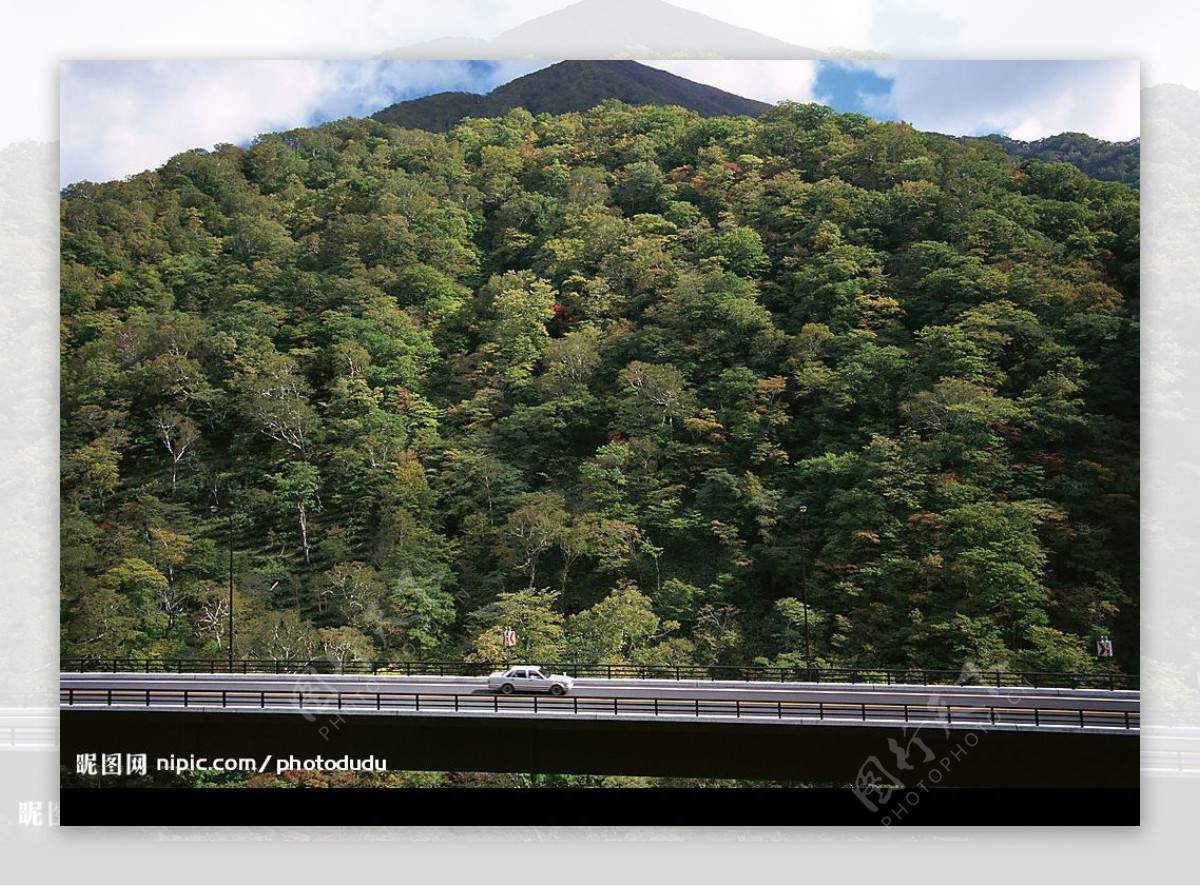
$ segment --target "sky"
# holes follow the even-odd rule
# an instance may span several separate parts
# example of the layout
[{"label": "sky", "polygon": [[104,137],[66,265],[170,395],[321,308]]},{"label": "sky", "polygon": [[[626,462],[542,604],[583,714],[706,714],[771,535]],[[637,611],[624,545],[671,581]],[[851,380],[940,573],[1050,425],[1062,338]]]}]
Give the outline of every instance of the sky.
[{"label": "sky", "polygon": [[349,116],[367,116],[399,100],[446,90],[485,91],[542,66],[544,62],[254,60],[164,61],[101,61],[63,62],[60,83],[60,179],[64,184],[81,180],[107,181],[156,167],[177,153],[197,147],[208,149],[219,143],[244,144],[259,134],[312,125]]},{"label": "sky", "polygon": [[[58,140],[58,64],[65,59],[281,59],[370,58],[392,48],[453,35],[487,39],[529,20],[569,6],[574,0],[440,0],[436,4],[403,0],[209,0],[196,4],[169,4],[154,0],[44,0],[38,3],[14,2],[0,3],[0,67],[7,85],[0,123],[0,147],[22,140]],[[850,0],[796,0],[783,6],[774,0],[671,0],[671,4],[799,45],[827,49],[869,50],[907,59],[1137,59],[1142,63],[1142,84],[1177,83],[1200,89],[1200,53],[1195,53],[1193,36],[1200,25],[1200,6],[1170,0],[1140,0],[1134,7],[1124,0]]]},{"label": "sky", "polygon": [[[155,61],[64,61],[60,71],[60,182],[113,180],[157,167],[179,152],[224,143],[245,144],[259,134],[312,125],[349,116],[366,116],[398,101],[447,90],[485,92],[551,62],[518,60],[502,61],[159,60]],[[1080,131],[1113,141],[1138,137],[1139,66],[1134,62],[938,61],[881,61],[857,62],[674,60],[645,62],[685,77],[762,101],[815,101],[882,119],[903,120],[921,129],[960,135],[999,133],[1032,140],[1066,131]]]}]

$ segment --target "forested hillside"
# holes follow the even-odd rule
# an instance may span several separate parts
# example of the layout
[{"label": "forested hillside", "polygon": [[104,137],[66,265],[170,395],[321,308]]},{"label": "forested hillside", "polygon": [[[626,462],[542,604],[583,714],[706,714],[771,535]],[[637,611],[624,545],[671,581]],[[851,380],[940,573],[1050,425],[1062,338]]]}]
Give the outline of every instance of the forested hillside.
[{"label": "forested hillside", "polygon": [[[237,655],[277,659],[500,658],[502,628],[517,630],[519,660],[804,664],[805,575],[813,664],[1066,670],[1137,669],[1138,194],[1122,184],[1095,182],[1069,165],[1013,162],[996,144],[956,142],[812,105],[781,105],[754,121],[610,102],[584,114],[468,120],[445,136],[356,119],[183,154],[129,181],[68,186],[62,197],[62,599],[64,656],[225,657],[228,555],[232,541]],[[1105,632],[1117,641],[1114,661],[1096,660],[1093,641]]]},{"label": "forested hillside", "polygon": [[1122,142],[1109,142],[1076,132],[1067,132],[1032,141],[1015,140],[1001,135],[989,135],[981,137],[1001,145],[1009,155],[1020,161],[1032,159],[1060,163],[1071,163],[1091,177],[1105,181],[1117,181],[1136,187],[1140,187],[1140,138]]}]

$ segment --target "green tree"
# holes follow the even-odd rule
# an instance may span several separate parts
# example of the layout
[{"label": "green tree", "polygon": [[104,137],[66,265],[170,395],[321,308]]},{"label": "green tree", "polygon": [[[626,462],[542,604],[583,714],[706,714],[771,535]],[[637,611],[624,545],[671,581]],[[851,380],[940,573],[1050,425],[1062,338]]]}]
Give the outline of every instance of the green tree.
[{"label": "green tree", "polygon": [[[559,592],[547,589],[529,589],[499,594],[495,602],[473,612],[469,618],[474,638],[470,644],[467,661],[504,661],[514,654],[527,662],[560,662],[566,649],[563,627],[563,615],[554,608]],[[517,645],[511,652],[503,645],[503,632],[506,628],[516,631]]]},{"label": "green tree", "polygon": [[578,659],[584,661],[616,664],[632,662],[636,654],[647,645],[660,629],[660,620],[654,612],[651,600],[641,592],[634,582],[623,579],[606,598],[572,618],[567,633],[568,645]]},{"label": "green tree", "polygon": [[485,341],[480,350],[486,364],[506,381],[520,383],[529,379],[549,340],[548,323],[552,318],[558,295],[548,283],[527,272],[510,272],[500,277],[494,277],[482,291],[486,312],[483,327]]},{"label": "green tree", "polygon": [[453,596],[435,581],[407,575],[391,580],[384,597],[390,621],[390,633],[399,634],[398,641],[406,656],[420,660],[427,658],[446,643],[449,630],[456,616]]},{"label": "green tree", "polygon": [[286,472],[271,475],[277,496],[296,510],[302,552],[306,566],[311,565],[311,550],[309,540],[309,519],[310,509],[320,502],[317,495],[320,485],[320,475],[315,466],[305,462],[292,462],[287,467]]},{"label": "green tree", "polygon": [[136,654],[141,635],[131,599],[113,590],[100,589],[84,595],[71,612],[72,617],[65,635],[66,651],[73,657],[89,658],[126,657]]}]

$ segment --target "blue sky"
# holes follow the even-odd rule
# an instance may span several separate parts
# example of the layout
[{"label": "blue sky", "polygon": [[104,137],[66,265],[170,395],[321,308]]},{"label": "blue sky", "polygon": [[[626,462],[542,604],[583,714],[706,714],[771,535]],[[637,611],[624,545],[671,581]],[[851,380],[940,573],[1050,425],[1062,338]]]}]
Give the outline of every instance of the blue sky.
[{"label": "blue sky", "polygon": [[886,99],[890,92],[894,80],[881,76],[870,69],[834,64],[827,64],[820,67],[816,83],[816,91],[824,102],[843,112],[853,111],[861,113],[872,113],[867,109],[872,102]]},{"label": "blue sky", "polygon": [[[347,116],[366,116],[397,101],[446,90],[484,92],[552,62],[523,60],[479,61],[164,60],[63,62],[60,72],[61,182],[111,180],[156,167],[181,151],[223,143],[244,144],[261,133],[313,125]],[[685,77],[762,101],[816,101],[882,119],[904,120],[920,128],[953,134],[1004,133],[1029,140],[1065,131],[1082,131],[1114,141],[1138,136],[1139,69],[1134,62],[942,61],[879,61],[861,62],[673,60],[647,62]]]}]

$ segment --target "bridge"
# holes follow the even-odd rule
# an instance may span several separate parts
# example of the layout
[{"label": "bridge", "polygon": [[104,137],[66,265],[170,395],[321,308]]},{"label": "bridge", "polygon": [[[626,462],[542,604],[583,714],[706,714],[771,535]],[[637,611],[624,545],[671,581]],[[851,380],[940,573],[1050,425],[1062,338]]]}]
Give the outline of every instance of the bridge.
[{"label": "bridge", "polygon": [[1071,787],[1134,787],[1139,779],[1140,693],[1134,689],[1015,685],[912,685],[886,681],[852,683],[778,681],[765,671],[752,680],[702,679],[681,671],[679,679],[580,677],[567,697],[497,696],[479,676],[382,674],[376,673],[63,673],[60,688],[63,761],[86,752],[146,753],[150,757],[211,756],[374,757],[386,759],[391,769],[641,775],[754,779],[844,785],[862,781],[864,769],[935,773],[942,786]]},{"label": "bridge", "polygon": [[[1139,689],[1139,676],[1108,671],[1091,673],[1037,672],[980,669],[969,667],[954,670],[917,667],[789,667],[758,665],[656,665],[562,662],[542,665],[543,669],[580,678],[628,679],[664,679],[706,681],[729,680],[756,682],[828,683],[881,683],[887,685],[966,685],[1030,688],[1054,688]],[[480,676],[511,667],[512,661],[443,661],[284,659],[236,659],[75,658],[62,660],[63,672],[257,674],[359,674],[403,676]]]}]

